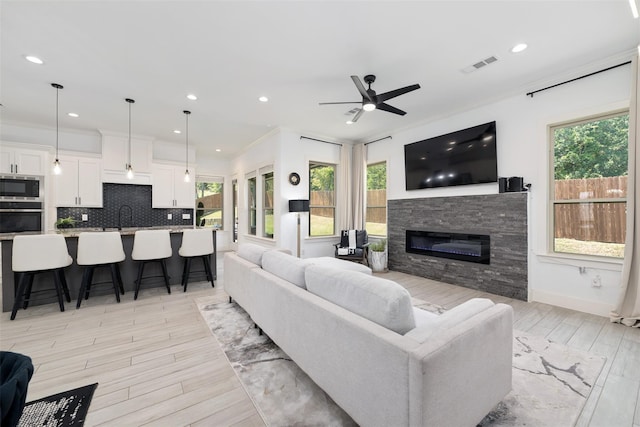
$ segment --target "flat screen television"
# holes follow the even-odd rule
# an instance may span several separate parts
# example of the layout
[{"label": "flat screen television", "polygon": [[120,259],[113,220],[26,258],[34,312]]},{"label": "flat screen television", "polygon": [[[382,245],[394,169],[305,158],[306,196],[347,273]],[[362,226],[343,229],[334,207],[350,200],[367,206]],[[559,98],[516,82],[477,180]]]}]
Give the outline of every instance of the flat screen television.
[{"label": "flat screen television", "polygon": [[495,121],[405,145],[405,162],[406,190],[410,190],[497,182],[496,125]]}]

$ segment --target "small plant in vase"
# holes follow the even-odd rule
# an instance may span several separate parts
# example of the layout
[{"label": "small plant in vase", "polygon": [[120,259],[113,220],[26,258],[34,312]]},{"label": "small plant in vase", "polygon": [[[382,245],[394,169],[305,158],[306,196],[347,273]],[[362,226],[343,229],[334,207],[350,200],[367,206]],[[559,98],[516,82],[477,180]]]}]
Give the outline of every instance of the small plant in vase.
[{"label": "small plant in vase", "polygon": [[63,218],[59,218],[54,224],[56,228],[61,229],[67,228],[71,228],[76,224],[77,220],[73,219],[70,215],[69,217]]},{"label": "small plant in vase", "polygon": [[387,270],[386,266],[387,262],[386,243],[387,243],[386,239],[382,239],[369,245],[370,255],[369,259],[371,268],[375,272],[382,272]]}]

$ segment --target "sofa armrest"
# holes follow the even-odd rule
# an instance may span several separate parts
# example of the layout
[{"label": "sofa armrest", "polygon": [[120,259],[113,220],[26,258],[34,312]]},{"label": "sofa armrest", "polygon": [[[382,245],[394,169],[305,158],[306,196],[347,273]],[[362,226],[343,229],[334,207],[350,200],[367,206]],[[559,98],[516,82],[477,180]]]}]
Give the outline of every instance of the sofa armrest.
[{"label": "sofa armrest", "polygon": [[437,332],[411,353],[409,364],[410,377],[410,425],[475,425],[500,402],[511,389],[512,373],[513,327],[513,307],[503,304],[497,304],[462,322]]}]

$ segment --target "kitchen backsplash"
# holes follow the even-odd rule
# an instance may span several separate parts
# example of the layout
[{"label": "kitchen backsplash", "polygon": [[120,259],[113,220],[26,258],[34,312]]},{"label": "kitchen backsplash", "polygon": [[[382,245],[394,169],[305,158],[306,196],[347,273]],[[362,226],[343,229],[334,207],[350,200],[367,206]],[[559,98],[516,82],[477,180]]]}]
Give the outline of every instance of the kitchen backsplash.
[{"label": "kitchen backsplash", "polygon": [[[176,208],[170,209],[152,209],[152,185],[138,185],[103,183],[103,208],[57,208],[57,218],[71,217],[77,220],[75,228],[86,228],[105,227],[109,228],[121,226],[125,227],[178,226],[193,225],[193,210]],[[189,214],[191,219],[185,220],[181,219],[183,214]],[[88,221],[81,221],[83,213],[88,215]],[[168,214],[172,214],[172,219],[168,219]]]}]

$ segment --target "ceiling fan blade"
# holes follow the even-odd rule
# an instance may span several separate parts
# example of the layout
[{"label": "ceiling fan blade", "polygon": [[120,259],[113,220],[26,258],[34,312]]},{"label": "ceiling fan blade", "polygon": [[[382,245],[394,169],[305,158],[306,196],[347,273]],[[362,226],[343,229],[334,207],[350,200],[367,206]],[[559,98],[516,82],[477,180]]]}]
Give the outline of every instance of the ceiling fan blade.
[{"label": "ceiling fan blade", "polygon": [[363,109],[359,109],[358,111],[351,120],[353,123],[357,122],[357,121],[362,115],[364,111]]},{"label": "ceiling fan blade", "polygon": [[412,91],[416,90],[420,88],[420,84],[416,84],[409,86],[394,90],[381,94],[377,95],[378,102],[382,102]]},{"label": "ceiling fan blade", "polygon": [[360,104],[363,102],[361,101],[355,101],[353,102],[322,102],[318,104],[321,105],[327,105],[344,104]]},{"label": "ceiling fan blade", "polygon": [[359,76],[352,75],[351,77],[357,88],[360,94],[362,95],[363,99],[370,100],[368,101],[373,101],[373,100],[362,83],[358,77]]},{"label": "ceiling fan blade", "polygon": [[407,113],[395,107],[389,105],[385,103],[380,103],[376,105],[377,109],[385,111],[403,116]]}]

